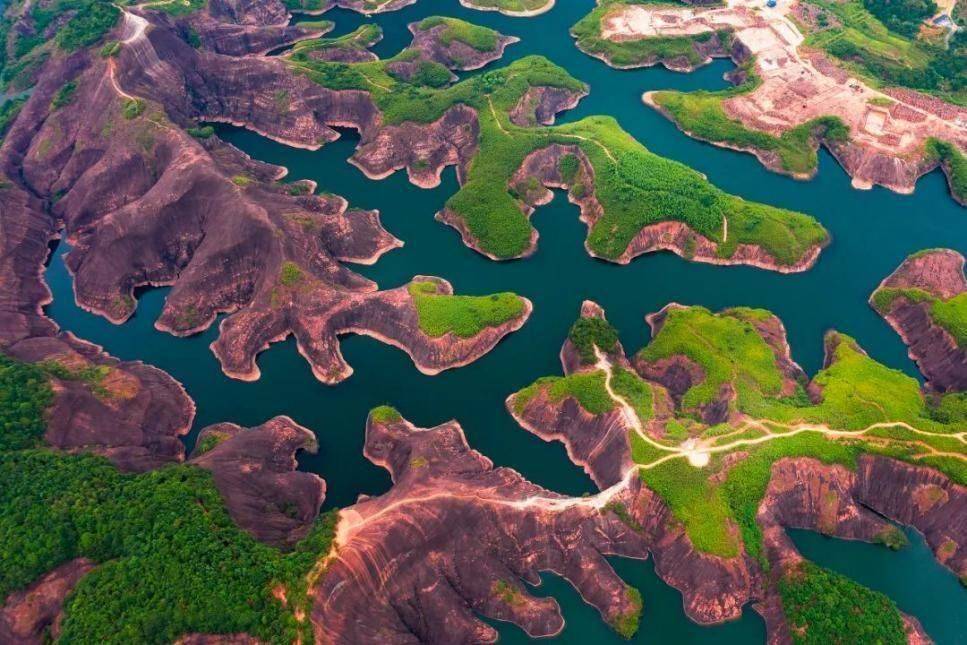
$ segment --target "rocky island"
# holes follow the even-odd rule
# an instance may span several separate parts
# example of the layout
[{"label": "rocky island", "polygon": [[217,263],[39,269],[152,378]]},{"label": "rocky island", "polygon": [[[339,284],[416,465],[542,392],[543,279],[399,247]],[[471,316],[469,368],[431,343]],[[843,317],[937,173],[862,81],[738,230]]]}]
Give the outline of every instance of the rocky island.
[{"label": "rocky island", "polygon": [[[589,254],[618,265],[650,251],[669,250],[689,260],[802,273],[815,263],[830,234],[811,216],[726,194],[689,167],[650,152],[607,115],[554,124],[589,92],[588,86],[540,55],[496,63],[517,39],[455,18],[429,17],[410,23],[411,44],[387,59],[371,51],[383,32],[373,24],[330,38],[331,21],[292,22],[291,12],[323,14],[334,6],[371,14],[401,9],[413,0],[194,0],[115,4],[97,0],[40,0],[7,6],[1,31],[0,83],[11,97],[0,108],[0,642],[279,643],[493,642],[506,622],[534,638],[556,636],[566,627],[560,601],[534,589],[548,573],[566,579],[619,637],[634,638],[649,598],[620,578],[610,558],[653,559],[656,575],[681,594],[685,616],[702,626],[736,620],[750,605],[763,618],[769,642],[826,641],[921,643],[930,639],[921,625],[886,596],[800,556],[788,528],[902,548],[900,524],[917,529],[942,567],[967,580],[967,430],[958,303],[965,290],[962,255],[939,249],[913,255],[871,295],[871,304],[900,332],[928,385],[872,359],[853,338],[831,330],[825,338],[825,363],[811,379],[793,360],[782,321],[763,309],[668,305],[647,318],[653,337],[629,357],[600,305],[586,300],[560,351],[563,375],[542,378],[516,392],[508,372],[494,380],[522,437],[559,441],[597,489],[583,496],[560,493],[475,450],[457,420],[421,429],[387,404],[358,419],[364,456],[392,480],[336,510],[324,470],[309,471],[299,454],[323,452],[339,405],[313,429],[276,411],[250,423],[196,421],[196,399],[168,373],[137,360],[123,360],[57,326],[44,266],[63,243],[76,305],[127,330],[144,288],[168,288],[155,329],[181,338],[218,326],[211,348],[233,386],[255,388],[258,352],[291,334],[313,370],[314,396],[351,376],[338,338],[359,333],[399,348],[427,375],[470,364],[524,325],[535,311],[531,300],[512,291],[459,296],[447,280],[410,271],[399,286],[385,289],[347,265],[368,265],[405,243],[383,227],[377,211],[361,209],[237,148],[214,123],[235,124],[291,147],[316,150],[353,128],[360,138],[351,162],[375,181],[404,168],[417,187],[437,186],[444,166],[456,166],[459,188],[436,214],[480,254],[503,261],[532,254],[538,239],[529,217],[561,189],[580,210]],[[465,0],[468,6],[524,16],[551,9],[553,0]],[[694,57],[735,52],[739,35],[689,42]],[[930,142],[956,186],[959,143]],[[405,383],[375,395],[404,408]]]},{"label": "rocky island", "polygon": [[933,249],[919,252],[907,258],[896,271],[885,279],[871,296],[870,303],[898,333],[909,347],[910,356],[916,361],[927,378],[929,387],[939,392],[955,392],[967,389],[967,338],[963,333],[967,325],[967,310],[963,307],[967,300],[967,281],[964,276],[964,258],[960,253],[947,249]]},{"label": "rocky island", "polygon": [[[528,216],[551,197],[548,188],[566,189],[569,199],[580,206],[582,219],[588,227],[587,250],[594,256],[621,263],[653,250],[670,250],[691,260],[726,264],[746,264],[784,272],[803,271],[813,264],[829,238],[825,230],[806,215],[740,200],[717,189],[692,170],[654,155],[623,132],[613,119],[593,116],[567,125],[551,126],[556,113],[574,106],[587,91],[585,85],[545,59],[531,56],[452,85],[446,68],[455,69],[452,57],[435,51],[427,61],[414,52],[431,32],[436,39],[483,43],[498,51],[504,41],[495,33],[455,22],[436,24],[427,32],[425,22],[411,26],[415,44],[391,59],[356,62],[321,61],[296,47],[287,58],[294,71],[337,94],[370,97],[365,120],[356,115],[340,122],[358,128],[363,136],[352,162],[376,180],[405,167],[412,182],[425,188],[438,185],[443,167],[456,164],[461,190],[450,198],[436,217],[459,231],[467,245],[495,260],[524,257],[536,251],[537,233]],[[402,92],[404,82],[417,87]]]},{"label": "rocky island", "polygon": [[963,30],[945,45],[939,45],[923,32],[916,38],[916,26],[889,30],[879,19],[890,19],[890,3],[811,0],[783,0],[768,7],[759,2],[729,2],[727,6],[689,7],[604,0],[572,29],[579,48],[615,66],[634,67],[661,64],[678,71],[689,71],[717,57],[731,57],[739,67],[730,76],[736,87],[718,92],[648,91],[643,101],[668,117],[690,136],[721,146],[755,154],[768,169],[806,179],[817,172],[817,148],[823,144],[841,164],[859,189],[880,185],[902,193],[912,192],[918,177],[939,167],[946,173],[953,198],[962,203],[967,199],[967,112],[964,107],[965,78]]},{"label": "rocky island", "polygon": [[[962,401],[959,394],[927,399],[914,380],[874,362],[851,338],[832,332],[827,336],[825,368],[810,381],[790,357],[782,323],[766,311],[740,308],[714,314],[702,308],[671,305],[648,318],[654,335],[647,346],[629,359],[599,306],[588,302],[560,352],[565,376],[545,378],[507,398],[508,409],[523,427],[548,441],[563,441],[572,460],[586,470],[601,490],[599,504],[645,538],[659,576],[683,593],[686,613],[697,622],[712,623],[736,618],[748,601],[766,620],[770,642],[787,642],[798,624],[795,587],[832,584],[831,575],[802,560],[783,529],[808,528],[833,536],[881,542],[898,549],[905,538],[885,518],[914,526],[925,535],[938,560],[962,577],[967,569],[967,554],[961,548],[960,505],[967,503]],[[864,630],[892,630],[900,642],[920,637],[916,620],[897,616],[887,629],[887,611],[868,624],[855,625],[857,639]],[[851,583],[842,583],[843,604],[827,610],[847,613],[852,599],[870,594]]]}]

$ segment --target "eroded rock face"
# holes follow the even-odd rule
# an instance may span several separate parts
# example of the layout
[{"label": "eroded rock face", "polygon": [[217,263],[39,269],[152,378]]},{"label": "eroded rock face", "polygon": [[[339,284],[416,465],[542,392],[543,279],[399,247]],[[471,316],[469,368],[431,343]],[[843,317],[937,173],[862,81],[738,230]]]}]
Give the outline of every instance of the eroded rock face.
[{"label": "eroded rock face", "polygon": [[490,460],[468,447],[460,426],[452,422],[428,430],[416,428],[404,420],[378,424],[371,418],[367,426],[365,454],[371,461],[388,469],[395,483],[386,495],[364,500],[342,512],[337,533],[337,551],[324,579],[313,591],[312,619],[318,640],[343,643],[490,642],[497,638],[494,630],[473,614],[514,622],[532,636],[550,636],[562,630],[563,619],[555,599],[531,597],[521,582],[538,583],[538,572],[552,571],[566,577],[609,622],[638,609],[603,556],[618,555],[645,556],[643,538],[609,513],[602,513],[595,500],[567,498],[532,484],[510,469],[494,468]]},{"label": "eroded rock face", "polygon": [[305,535],[316,518],[325,496],[325,482],[315,474],[297,471],[296,455],[301,449],[314,453],[318,447],[314,433],[286,417],[277,417],[259,426],[247,429],[227,422],[207,427],[200,432],[190,463],[209,470],[233,520],[260,541],[282,547],[291,546]]},{"label": "eroded rock face", "polygon": [[[607,500],[602,507],[643,538],[643,545],[654,557],[658,576],[682,592],[686,614],[698,623],[712,623],[736,618],[750,601],[767,622],[770,643],[792,643],[776,585],[780,577],[803,561],[785,532],[788,527],[813,530],[837,537],[896,544],[903,540],[890,520],[914,527],[925,535],[938,560],[960,576],[964,575],[965,496],[967,490],[936,470],[870,454],[859,455],[856,470],[803,457],[780,458],[772,464],[767,491],[758,508],[757,522],[763,536],[761,552],[740,541],[737,557],[721,557],[695,549],[684,526],[662,497],[648,488],[646,470],[671,457],[658,454],[639,471],[637,450],[669,449],[670,443],[654,443],[665,439],[664,424],[699,414],[708,426],[727,421],[738,432],[760,421],[749,417],[738,405],[735,389],[727,385],[711,404],[696,410],[682,409],[682,395],[707,377],[700,365],[681,352],[657,361],[646,361],[640,352],[630,364],[620,346],[606,355],[599,350],[597,364],[583,364],[569,340],[561,351],[565,374],[596,370],[605,373],[604,392],[585,394],[589,399],[607,394],[616,404],[596,413],[587,412],[573,392],[553,397],[549,386],[541,387],[541,381],[508,399],[507,407],[525,429],[547,440],[560,440],[566,445],[570,459],[588,472],[603,491],[593,499]],[[765,312],[739,308],[716,314],[747,322],[772,351],[781,380],[777,396],[791,396],[806,384],[804,372],[792,360],[781,321]],[[634,369],[651,387],[651,416],[639,416],[631,405],[622,405],[613,378],[617,369]],[[721,462],[708,475],[710,495],[727,479],[728,473],[751,457],[754,441],[721,455]],[[701,451],[702,435],[693,433],[679,444],[692,467],[704,468],[709,462],[692,457],[696,445]],[[855,342],[836,333],[826,337],[826,368],[839,355],[840,343]],[[909,643],[929,641],[915,618],[903,617]],[[660,334],[676,304],[647,317],[654,336]],[[582,307],[582,317],[605,317],[599,306],[586,302]],[[815,383],[808,385],[815,403],[821,402],[822,391]],[[772,566],[767,568],[748,553],[761,553]],[[726,519],[726,531],[737,534],[739,527]]]},{"label": "eroded rock face", "polygon": [[[949,330],[940,325],[932,315],[933,299],[948,300],[967,291],[967,280],[964,276],[964,257],[955,251],[939,249],[912,256],[906,259],[895,272],[885,279],[871,297],[871,303],[901,337],[908,348],[909,354],[926,377],[931,388],[940,392],[961,391],[967,389],[967,350],[961,347]],[[889,299],[888,307],[884,310],[878,303],[879,298],[891,290],[915,290]],[[929,296],[926,300],[916,294],[923,292]]]},{"label": "eroded rock face", "polygon": [[[405,288],[377,293],[375,284],[344,267],[345,262],[370,263],[401,243],[382,228],[377,213],[352,209],[340,197],[312,195],[311,181],[284,186],[275,183],[286,170],[253,160],[215,137],[195,139],[182,128],[195,119],[235,122],[294,145],[313,147],[339,136],[330,126],[352,125],[364,135],[356,163],[375,175],[408,165],[415,180],[431,184],[446,163],[466,164],[476,147],[477,127],[474,111],[457,106],[430,126],[379,128],[379,114],[365,92],[328,90],[291,73],[283,60],[256,56],[230,56],[189,46],[180,36],[180,25],[161,13],[126,13],[119,30],[124,42],[118,58],[96,59],[82,53],[43,74],[36,93],[37,104],[31,103],[12,133],[25,185],[36,194],[61,196],[52,212],[63,222],[73,248],[67,260],[79,305],[119,323],[135,310],[134,289],[146,285],[173,285],[156,327],[178,335],[192,334],[210,327],[219,313],[229,313],[213,348],[228,375],[245,379],[257,378],[254,356],[270,343],[293,333],[318,378],[327,383],[339,382],[352,372],[339,355],[337,334],[362,332],[404,348],[429,373],[471,362],[523,323],[526,316],[472,339],[430,338],[421,332]],[[275,29],[279,15],[268,7],[255,15],[241,5],[220,5],[190,18],[200,34],[212,34],[222,13],[249,30]],[[49,115],[42,108],[67,76],[79,86],[71,104]],[[425,35],[421,46],[432,50],[433,34]]]},{"label": "eroded rock face", "polygon": [[[517,400],[517,395],[512,395],[506,400],[507,409],[521,426],[546,441],[562,441],[572,462],[581,466],[601,490],[619,484],[632,465],[631,454],[626,428],[621,419],[621,411],[617,408],[604,414],[592,415],[571,397],[557,402],[550,401],[547,391],[542,391],[522,406]],[[567,338],[561,350],[561,360],[565,376],[589,369],[583,362],[572,342]],[[584,301],[580,317],[605,319],[605,312],[594,302]],[[628,366],[619,341],[610,355],[615,361]]]},{"label": "eroded rock face", "polygon": [[[897,528],[883,517],[914,527],[923,534],[938,560],[961,577],[967,569],[967,550],[962,545],[967,532],[964,507],[967,502],[967,490],[931,469],[914,466],[883,457],[864,455],[859,457],[856,472],[839,465],[827,465],[807,458],[788,458],[775,462],[766,495],[759,507],[758,520],[763,529],[765,552],[774,568],[764,592],[765,596],[755,609],[765,618],[769,643],[786,643],[791,641],[774,583],[783,573],[801,562],[802,558],[785,532],[786,528],[810,529],[840,538],[870,541],[884,541],[897,532]],[[909,643],[932,642],[914,617],[903,616]]]},{"label": "eroded rock face", "polygon": [[29,338],[10,345],[5,350],[13,357],[28,362],[48,362],[60,368],[52,378],[54,402],[48,413],[45,443],[64,451],[91,451],[106,456],[123,470],[144,471],[184,458],[184,448],[179,438],[189,431],[194,415],[194,405],[181,386],[162,371],[140,362],[121,362],[103,353],[99,347],[79,340],[69,334]]},{"label": "eroded rock face", "polygon": [[24,590],[10,594],[0,608],[0,642],[13,644],[30,645],[45,643],[50,639],[56,639],[60,631],[64,600],[81,578],[94,568],[94,563],[84,558],[77,558],[58,567],[43,576]]},{"label": "eroded rock face", "polygon": [[[226,320],[220,327],[221,335],[212,347],[227,375],[244,380],[255,380],[259,375],[254,356],[270,343],[285,338],[290,332],[296,337],[300,353],[308,359],[316,377],[324,383],[333,384],[348,378],[353,372],[340,353],[338,336],[350,333],[363,334],[400,348],[408,354],[422,373],[431,374],[470,363],[487,353],[506,335],[520,328],[528,318],[532,307],[526,299],[520,316],[494,327],[487,327],[473,337],[462,338],[450,332],[438,337],[430,337],[420,327],[419,316],[409,286],[381,292],[352,293],[325,290],[310,283],[275,293],[280,302],[273,304],[271,293],[267,300],[258,301],[250,309]],[[435,282],[438,295],[451,295],[453,291],[449,283],[441,279],[417,276],[413,282]]]},{"label": "eroded rock face", "polygon": [[479,133],[479,126],[475,110],[466,106],[458,105],[447,110],[439,120],[426,124],[410,122],[383,127],[361,142],[350,161],[356,165],[371,179],[385,178],[397,170],[405,168],[411,181],[420,187],[431,188],[440,185],[442,171],[446,166],[453,165],[457,167],[458,178],[465,177],[468,165],[476,153]]},{"label": "eroded rock face", "polygon": [[512,123],[522,127],[532,127],[536,125],[553,125],[557,114],[576,107],[584,94],[576,93],[566,88],[543,86],[529,87],[509,116]]},{"label": "eroded rock face", "polygon": [[505,49],[509,45],[519,41],[518,38],[497,34],[494,48],[489,50],[477,49],[460,40],[452,39],[448,43],[443,36],[447,31],[447,26],[443,24],[423,28],[421,22],[408,24],[409,31],[415,36],[409,49],[419,51],[424,59],[431,60],[454,70],[471,70],[478,69],[502,57]]}]

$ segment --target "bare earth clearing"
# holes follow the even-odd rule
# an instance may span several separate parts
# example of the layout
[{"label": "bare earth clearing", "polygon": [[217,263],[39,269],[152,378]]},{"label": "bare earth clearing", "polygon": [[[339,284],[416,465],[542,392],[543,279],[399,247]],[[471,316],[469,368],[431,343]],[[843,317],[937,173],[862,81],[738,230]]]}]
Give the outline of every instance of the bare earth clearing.
[{"label": "bare earth clearing", "polygon": [[[896,165],[923,154],[925,141],[931,137],[955,143],[962,149],[967,148],[967,110],[911,91],[883,93],[852,77],[820,53],[801,47],[804,37],[789,16],[797,3],[793,0],[780,0],[773,9],[756,0],[730,0],[725,8],[703,9],[639,5],[619,5],[602,22],[602,37],[614,41],[662,37],[693,36],[723,29],[734,30],[736,39],[755,59],[756,72],[763,82],[755,90],[729,98],[722,103],[727,115],[739,120],[748,128],[777,135],[820,116],[835,115],[849,126],[851,145],[858,148],[860,159],[849,164],[855,188],[868,188],[883,181],[882,159],[889,156]],[[911,183],[886,185],[897,192],[913,192]],[[895,172],[894,177],[903,177],[905,173]]]}]

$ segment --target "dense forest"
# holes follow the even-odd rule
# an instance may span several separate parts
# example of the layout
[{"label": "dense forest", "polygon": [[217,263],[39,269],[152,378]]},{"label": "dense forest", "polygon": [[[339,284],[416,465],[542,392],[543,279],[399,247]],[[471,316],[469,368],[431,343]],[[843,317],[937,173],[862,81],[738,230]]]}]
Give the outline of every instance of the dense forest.
[{"label": "dense forest", "polygon": [[[66,604],[61,636],[67,642],[138,643],[170,643],[185,633],[249,633],[267,642],[290,643],[309,627],[295,618],[294,612],[305,605],[308,575],[330,548],[336,517],[335,512],[320,517],[308,535],[288,553],[256,541],[233,523],[209,472],[188,464],[176,464],[143,474],[125,475],[104,458],[91,455],[69,455],[38,447],[44,430],[44,413],[52,398],[47,372],[40,367],[0,358],[0,598],[23,588],[48,571],[77,557],[87,557],[99,565],[79,582]],[[272,592],[277,589],[285,590],[285,606]]]}]

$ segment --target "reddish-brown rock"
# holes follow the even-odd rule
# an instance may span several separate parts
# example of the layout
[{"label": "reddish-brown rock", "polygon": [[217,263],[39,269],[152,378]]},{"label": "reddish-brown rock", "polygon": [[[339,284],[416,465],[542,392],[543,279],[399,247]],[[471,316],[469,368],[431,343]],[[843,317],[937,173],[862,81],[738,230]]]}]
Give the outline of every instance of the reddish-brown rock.
[{"label": "reddish-brown rock", "polygon": [[[883,280],[870,299],[871,306],[878,311],[901,337],[907,346],[910,357],[916,361],[931,388],[940,392],[960,391],[967,390],[967,348],[960,347],[955,337],[933,318],[931,298],[947,300],[967,291],[967,280],[964,275],[964,257],[958,252],[945,249],[937,249],[909,256],[890,276]],[[913,290],[913,294],[924,292],[929,296],[926,300],[901,294],[889,299],[888,309],[882,311],[878,301],[878,292],[892,289]]]},{"label": "reddish-brown rock", "polygon": [[297,471],[296,453],[301,450],[316,452],[318,445],[314,433],[285,417],[277,417],[259,426],[247,429],[227,422],[207,427],[200,432],[190,463],[211,471],[214,481],[234,522],[261,541],[281,547],[291,546],[306,534],[317,516],[325,495],[325,482],[315,474]]},{"label": "reddish-brown rock", "polygon": [[0,642],[21,645],[31,645],[45,643],[51,639],[56,640],[59,634],[64,600],[81,578],[94,568],[94,563],[84,558],[79,558],[61,565],[43,576],[25,589],[10,594],[0,608]]},{"label": "reddish-brown rock", "polygon": [[538,572],[552,571],[567,578],[608,621],[635,610],[624,584],[604,558],[609,555],[645,556],[642,537],[619,521],[613,513],[602,513],[594,499],[564,497],[528,482],[512,469],[494,468],[490,460],[468,447],[460,426],[452,422],[425,431],[401,420],[386,425],[369,420],[364,452],[371,461],[388,469],[394,478],[394,488],[380,497],[365,499],[341,513],[337,534],[337,552],[320,584],[312,590],[312,619],[318,640],[342,643],[493,642],[497,632],[473,614],[514,622],[532,636],[550,636],[560,631],[564,623],[555,599],[531,597],[522,582],[538,583]]}]

